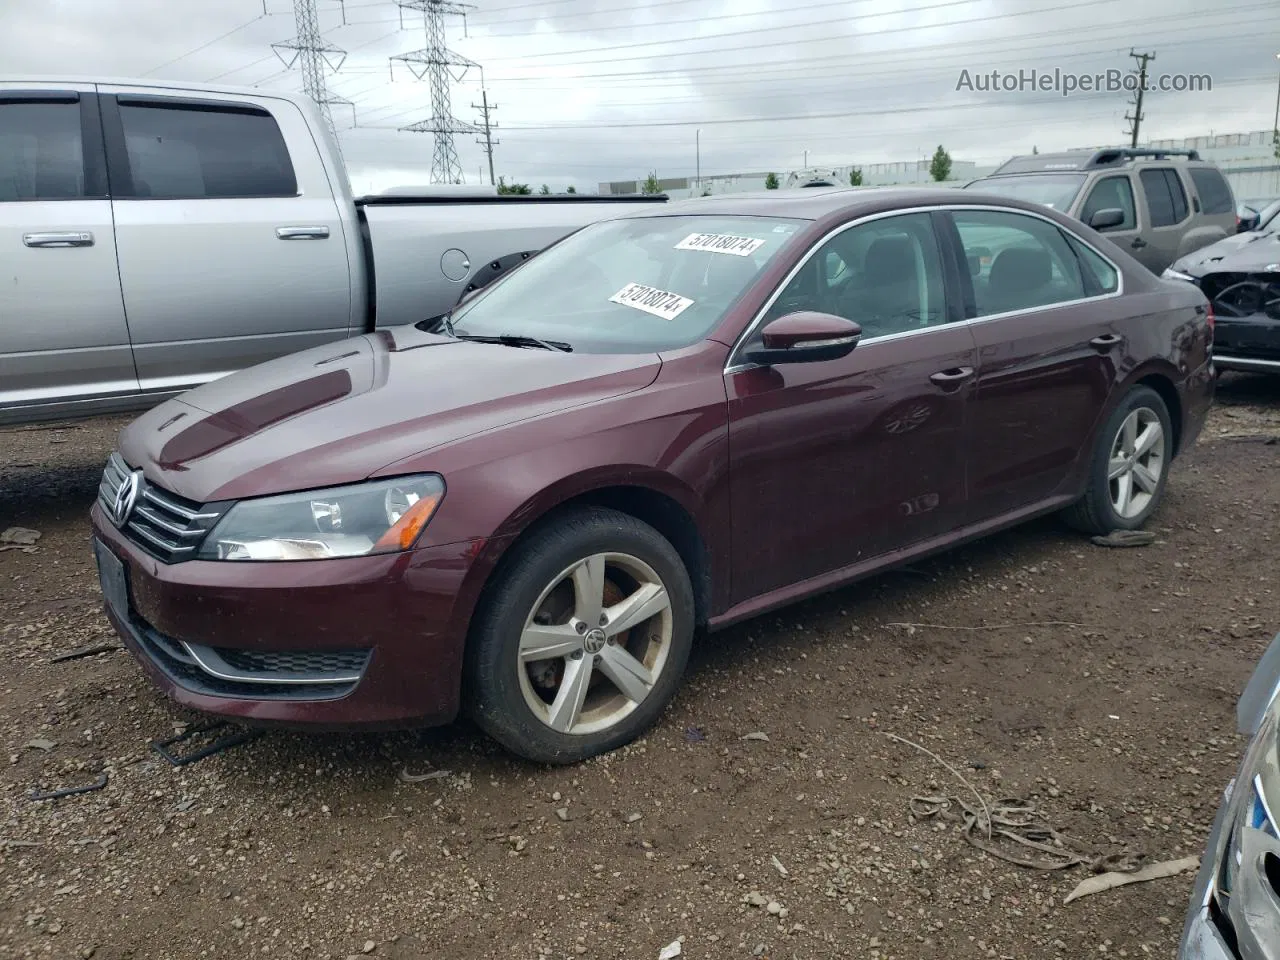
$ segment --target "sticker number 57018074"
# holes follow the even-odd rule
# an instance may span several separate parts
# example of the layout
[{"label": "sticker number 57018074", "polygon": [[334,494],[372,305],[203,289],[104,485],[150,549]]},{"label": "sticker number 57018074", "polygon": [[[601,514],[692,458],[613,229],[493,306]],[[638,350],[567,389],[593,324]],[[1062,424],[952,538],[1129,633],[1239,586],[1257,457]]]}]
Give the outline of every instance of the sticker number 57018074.
[{"label": "sticker number 57018074", "polygon": [[630,307],[672,321],[695,302],[692,300],[673,293],[637,283],[630,283],[610,298],[610,302]]}]

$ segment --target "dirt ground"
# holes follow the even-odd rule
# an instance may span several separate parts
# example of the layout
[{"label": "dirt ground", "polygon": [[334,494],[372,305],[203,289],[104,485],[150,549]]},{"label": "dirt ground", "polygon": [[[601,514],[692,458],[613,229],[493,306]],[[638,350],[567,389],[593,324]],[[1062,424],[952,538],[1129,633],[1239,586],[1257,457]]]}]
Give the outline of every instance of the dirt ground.
[{"label": "dirt ground", "polygon": [[[910,817],[912,796],[943,794],[978,803],[955,775],[893,733],[933,752],[985,796],[1031,801],[1048,824],[1106,852],[1158,861],[1198,855],[1243,741],[1234,732],[1234,700],[1279,623],[1280,442],[1280,383],[1228,375],[1201,443],[1177,463],[1150,547],[1105,550],[1047,520],[707,638],[696,651],[686,686],[654,733],[628,749],[573,769],[543,769],[517,763],[467,727],[373,737],[273,733],[185,767],[171,767],[148,744],[198,721],[155,693],[129,655],[117,651],[54,664],[56,654],[111,640],[88,548],[86,513],[121,420],[0,432],[0,524],[41,531],[35,550],[0,553],[0,957],[184,958],[270,956],[313,958],[651,958],[680,937],[685,958],[1173,957],[1192,874],[1062,902],[1090,867],[1050,871],[1011,864],[968,845],[957,822]],[[31,791],[91,784],[105,771],[105,789],[51,801],[31,801]],[[400,774],[449,773],[409,783]]]}]

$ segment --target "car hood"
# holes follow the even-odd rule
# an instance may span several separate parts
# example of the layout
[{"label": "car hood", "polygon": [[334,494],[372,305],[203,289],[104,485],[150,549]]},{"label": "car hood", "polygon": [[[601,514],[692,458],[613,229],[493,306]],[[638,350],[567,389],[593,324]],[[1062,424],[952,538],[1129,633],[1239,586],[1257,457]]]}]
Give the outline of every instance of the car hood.
[{"label": "car hood", "polygon": [[1265,272],[1269,266],[1280,263],[1280,232],[1235,234],[1199,249],[1183,257],[1173,265],[1173,269],[1198,279],[1211,273],[1224,272]]},{"label": "car hood", "polygon": [[277,359],[202,386],[153,408],[124,430],[119,450],[127,462],[170,491],[199,503],[361,481],[384,466],[470,436],[640,389],[654,381],[662,363],[657,354],[627,355],[566,353],[460,341],[419,331],[410,326],[345,340]]}]

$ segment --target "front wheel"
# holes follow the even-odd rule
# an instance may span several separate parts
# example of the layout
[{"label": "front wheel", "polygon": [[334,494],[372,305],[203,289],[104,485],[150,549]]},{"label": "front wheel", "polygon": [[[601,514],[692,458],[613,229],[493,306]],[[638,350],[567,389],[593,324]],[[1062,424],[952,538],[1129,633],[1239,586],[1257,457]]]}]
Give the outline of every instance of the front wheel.
[{"label": "front wheel", "polygon": [[516,547],[482,602],[467,649],[467,711],[487,733],[517,755],[541,763],[572,763],[625,745],[649,728],[673,697],[683,675],[692,642],[695,614],[691,580],[675,548],[653,528],[624,513],[594,508],[571,513],[537,531]]},{"label": "front wheel", "polygon": [[1141,528],[1157,508],[1164,492],[1173,451],[1173,437],[1169,412],[1162,397],[1149,387],[1139,386],[1130,390],[1099,433],[1095,447],[1085,495],[1064,513],[1068,523],[1086,533],[1097,535]]}]

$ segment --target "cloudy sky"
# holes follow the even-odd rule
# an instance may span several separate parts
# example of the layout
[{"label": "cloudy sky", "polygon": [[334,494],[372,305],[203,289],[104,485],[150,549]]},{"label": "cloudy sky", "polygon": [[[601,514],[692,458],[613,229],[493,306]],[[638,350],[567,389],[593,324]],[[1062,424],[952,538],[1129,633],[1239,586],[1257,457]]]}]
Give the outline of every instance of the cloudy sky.
[{"label": "cloudy sky", "polygon": [[[475,123],[483,76],[497,123],[496,172],[513,181],[590,190],[601,180],[694,175],[700,150],[702,176],[745,171],[790,171],[804,165],[911,161],[943,143],[955,158],[988,163],[1018,152],[1124,142],[1129,93],[957,90],[961,77],[1039,71],[1089,75],[1133,68],[1129,50],[1156,52],[1151,75],[1210,74],[1213,91],[1147,94],[1143,139],[1271,129],[1276,102],[1280,46],[1275,29],[1277,0],[739,0],[477,0],[465,19],[450,17],[447,34],[451,49],[480,65],[452,87],[453,113]],[[0,68],[6,75],[63,74],[184,80],[301,90],[301,75],[283,67],[270,46],[296,35],[290,0],[1,0]],[[426,46],[421,14],[400,10],[393,0],[315,0],[325,40],[348,53],[329,88],[356,106],[335,112],[356,191],[429,183],[432,136],[397,131],[431,114],[428,87],[390,57]],[[485,157],[473,134],[455,138],[465,175],[477,183]]]}]

